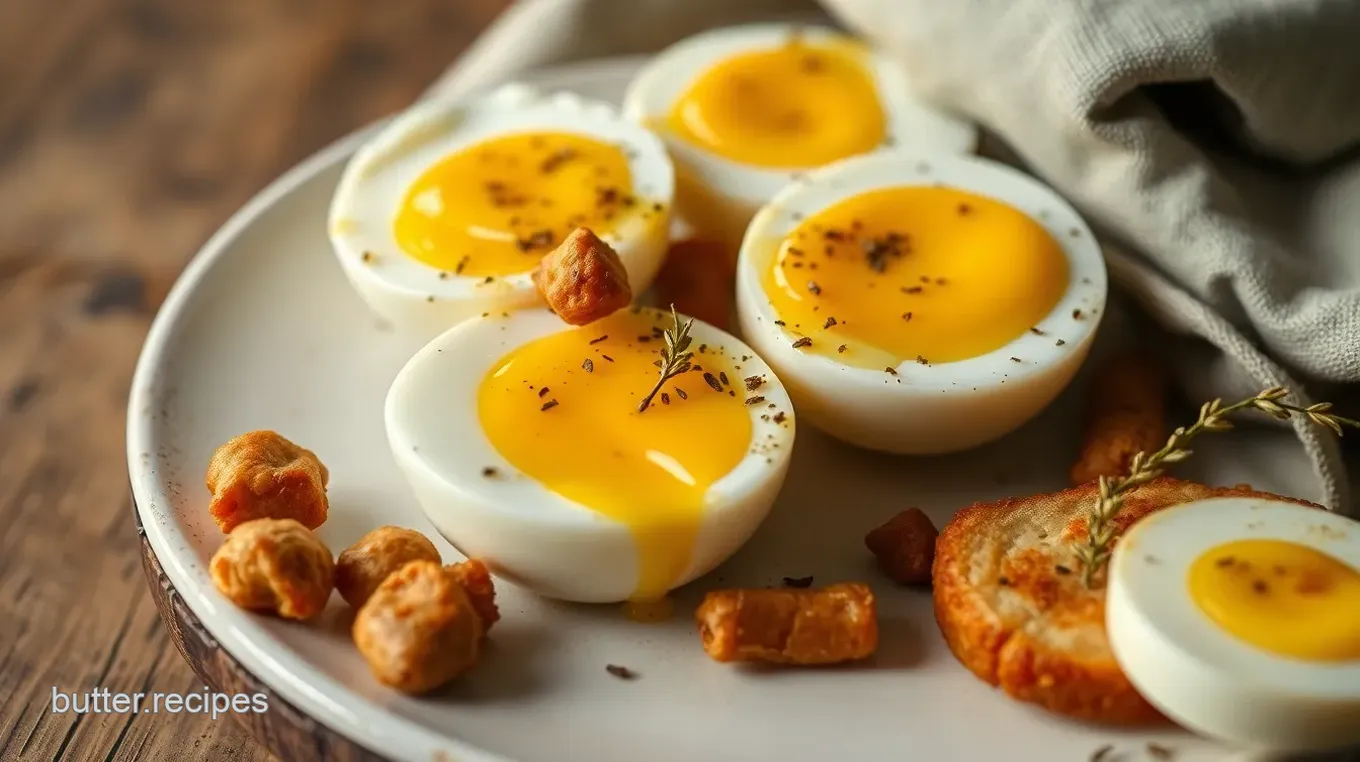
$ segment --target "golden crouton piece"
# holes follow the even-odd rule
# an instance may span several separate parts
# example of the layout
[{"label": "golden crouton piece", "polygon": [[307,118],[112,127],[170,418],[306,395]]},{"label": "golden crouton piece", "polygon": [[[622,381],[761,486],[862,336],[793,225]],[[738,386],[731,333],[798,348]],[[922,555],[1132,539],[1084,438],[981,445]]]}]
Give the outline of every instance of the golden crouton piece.
[{"label": "golden crouton piece", "polygon": [[1150,454],[1158,450],[1166,441],[1165,407],[1166,383],[1163,369],[1154,359],[1142,354],[1127,354],[1116,357],[1100,369],[1092,385],[1083,448],[1068,474],[1074,486],[1101,478],[1126,475],[1133,457],[1140,451]]},{"label": "golden crouton piece", "polygon": [[328,471],[314,453],[293,443],[273,431],[254,431],[232,438],[214,452],[207,469],[206,484],[212,495],[209,510],[222,532],[230,532],[241,523],[261,518],[295,519],[309,529],[316,529],[326,520],[328,508],[326,490]]},{"label": "golden crouton piece", "polygon": [[695,614],[704,648],[710,657],[718,662],[741,661],[765,662],[793,665],[822,665],[866,658],[875,652],[878,641],[876,606],[873,594],[867,586],[858,583],[835,584],[821,589],[741,589],[713,591],[707,594]]},{"label": "golden crouton piece", "polygon": [[494,582],[485,563],[478,559],[471,559],[444,567],[464,589],[481,620],[485,631],[489,631],[500,617],[495,598]]},{"label": "golden crouton piece", "polygon": [[413,694],[425,693],[446,683],[473,666],[478,658],[484,627],[465,590],[448,571],[432,561],[412,561],[387,577],[359,610],[352,627],[353,640],[377,680],[402,692]]},{"label": "golden crouton piece", "polygon": [[[1106,724],[1135,725],[1164,721],[1160,714],[1138,694],[1121,670],[1110,649],[1105,626],[1105,592],[1102,580],[1092,589],[1084,587],[1075,549],[1087,541],[1086,520],[1098,496],[1097,485],[1089,483],[1060,492],[975,504],[959,511],[938,536],[933,572],[933,597],[936,620],[953,654],[969,671],[1017,700],[1034,703],[1060,715]],[[1117,537],[1142,518],[1166,507],[1214,497],[1241,496],[1311,505],[1304,501],[1251,490],[1212,487],[1162,476],[1126,494],[1122,509],[1115,519]]]},{"label": "golden crouton piece", "polygon": [[919,508],[911,508],[896,515],[887,522],[868,533],[865,538],[866,547],[874,554],[884,572],[893,580],[902,584],[928,584],[931,580],[931,571],[938,531],[928,517]]},{"label": "golden crouton piece", "polygon": [[240,523],[227,537],[210,562],[210,573],[216,588],[236,605],[249,610],[272,613],[288,619],[307,620],[323,612],[333,588],[333,560],[331,552],[310,530],[295,520],[263,518]]},{"label": "golden crouton piece", "polygon": [[734,261],[726,246],[718,243],[688,239],[672,243],[655,284],[656,301],[661,305],[674,305],[679,312],[726,330],[729,325],[735,297]]},{"label": "golden crouton piece", "polygon": [[411,561],[422,560],[440,563],[440,556],[432,542],[424,535],[414,530],[393,526],[384,526],[368,532],[353,545],[340,553],[336,565],[335,584],[338,592],[355,610],[362,606],[386,577]]},{"label": "golden crouton piece", "polygon": [[543,257],[540,267],[533,272],[534,283],[552,310],[568,324],[579,326],[589,324],[629,305],[632,295],[627,273],[617,253],[589,229],[582,227],[575,230],[553,251]]}]

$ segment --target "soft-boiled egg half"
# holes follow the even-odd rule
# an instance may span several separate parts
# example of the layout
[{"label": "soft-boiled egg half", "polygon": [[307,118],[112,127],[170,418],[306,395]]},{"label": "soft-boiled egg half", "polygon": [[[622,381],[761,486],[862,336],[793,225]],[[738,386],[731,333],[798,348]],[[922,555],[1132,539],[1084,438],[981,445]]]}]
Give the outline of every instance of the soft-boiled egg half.
[{"label": "soft-boiled egg half", "polygon": [[432,336],[465,318],[542,304],[530,275],[541,259],[577,227],[588,226],[617,251],[638,294],[645,290],[655,276],[666,253],[674,179],[672,165],[661,142],[644,128],[622,118],[612,106],[566,93],[544,94],[522,85],[508,85],[483,97],[451,102],[432,100],[418,105],[394,120],[358,151],[346,168],[330,207],[329,229],[335,252],[352,284],[375,311],[400,327]]},{"label": "soft-boiled egg half", "polygon": [[1101,252],[1090,230],[1070,205],[1037,181],[1004,165],[974,157],[921,157],[899,152],[853,158],[828,166],[787,187],[756,215],[742,244],[737,273],[737,308],[744,337],[781,376],[804,420],[845,441],[875,450],[912,454],[953,452],[999,437],[1030,419],[1066,386],[1085,358],[1105,306],[1107,283]]},{"label": "soft-boiled egg half", "polygon": [[1277,751],[1308,751],[1360,744],[1360,523],[1319,509],[1280,501],[1229,497],[1195,502],[1151,515],[1133,526],[1118,543],[1108,571],[1107,626],[1112,650],[1130,681],[1149,702],[1190,729],[1240,745]]},{"label": "soft-boiled egg half", "polygon": [[731,242],[734,248],[752,215],[793,177],[833,161],[894,146],[909,146],[927,153],[967,153],[975,147],[976,127],[914,98],[904,71],[893,60],[853,39],[826,28],[772,23],[716,29],[684,40],[654,57],[631,82],[624,99],[624,112],[663,136],[676,164],[678,210],[704,237]]},{"label": "soft-boiled egg half", "polygon": [[393,453],[433,525],[464,554],[484,558],[499,575],[548,597],[587,602],[654,601],[719,564],[745,543],[767,514],[783,482],[795,438],[791,403],[775,374],[743,343],[717,328],[695,321],[690,332],[691,369],[663,383],[644,412],[638,407],[661,379],[657,363],[673,321],[669,312],[631,307],[584,327],[570,327],[546,310],[528,310],[469,320],[436,338],[411,359],[391,385],[386,404],[386,426]]}]

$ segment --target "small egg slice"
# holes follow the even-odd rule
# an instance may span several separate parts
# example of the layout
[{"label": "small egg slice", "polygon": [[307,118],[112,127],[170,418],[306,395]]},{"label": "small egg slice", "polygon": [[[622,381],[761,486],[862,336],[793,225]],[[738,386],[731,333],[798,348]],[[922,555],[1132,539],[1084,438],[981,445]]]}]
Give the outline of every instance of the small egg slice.
[{"label": "small egg slice", "polygon": [[666,251],[674,181],[673,168],[661,142],[652,134],[619,116],[612,106],[566,93],[544,94],[522,85],[508,85],[486,96],[460,101],[432,101],[419,104],[387,125],[352,158],[339,183],[330,208],[329,230],[335,252],[352,284],[375,311],[399,327],[432,336],[465,318],[542,304],[530,276],[542,257],[578,226],[587,226],[615,248],[626,268],[635,293],[643,293],[657,273]]},{"label": "small egg slice", "polygon": [[1196,502],[1159,512],[1135,524],[1118,543],[1109,567],[1106,619],[1111,647],[1122,669],[1143,696],[1171,718],[1197,732],[1240,745],[1276,751],[1319,750],[1360,743],[1360,523],[1322,510],[1281,501],[1228,497]]},{"label": "small egg slice", "polygon": [[804,419],[836,437],[869,449],[912,454],[955,452],[999,437],[1030,419],[1065,387],[1085,358],[1103,311],[1107,285],[1105,268],[1095,237],[1070,205],[1037,181],[1001,164],[974,157],[920,157],[898,152],[852,158],[829,166],[784,189],[753,220],[742,244],[737,272],[737,309],[744,336],[781,376]]},{"label": "small egg slice", "polygon": [[484,558],[498,573],[545,596],[582,602],[654,601],[719,564],[742,546],[766,516],[784,480],[794,440],[794,419],[789,399],[775,374],[743,343],[718,329],[695,320],[691,329],[692,368],[663,383],[644,412],[638,406],[662,377],[657,366],[672,321],[670,313],[635,307],[576,329],[545,310],[527,310],[465,322],[436,338],[411,359],[392,384],[386,402],[386,424],[391,447],[426,513],[441,533],[465,554]]},{"label": "small egg slice", "polygon": [[730,242],[734,248],[751,216],[792,178],[804,171],[843,158],[897,145],[934,153],[970,153],[976,142],[976,127],[912,97],[906,73],[890,58],[830,29],[782,23],[771,23],[715,29],[686,39],[653,58],[632,81],[625,95],[624,112],[662,135],[676,163],[678,211],[706,238]]}]

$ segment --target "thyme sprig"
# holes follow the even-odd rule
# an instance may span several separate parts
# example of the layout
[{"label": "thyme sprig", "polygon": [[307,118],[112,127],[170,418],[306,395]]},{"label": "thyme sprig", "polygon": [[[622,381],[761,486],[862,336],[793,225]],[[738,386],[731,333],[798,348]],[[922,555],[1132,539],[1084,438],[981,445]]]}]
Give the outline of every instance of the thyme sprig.
[{"label": "thyme sprig", "polygon": [[1177,427],[1162,448],[1150,455],[1141,451],[1131,460],[1128,476],[1111,478],[1101,477],[1097,502],[1087,517],[1088,538],[1086,543],[1076,550],[1083,567],[1082,581],[1087,588],[1091,587],[1099,570],[1109,561],[1115,530],[1114,519],[1121,509],[1125,494],[1161,475],[1164,466],[1185,460],[1194,452],[1186,448],[1186,443],[1204,431],[1221,431],[1233,428],[1228,416],[1243,410],[1255,410],[1281,420],[1289,420],[1295,414],[1303,415],[1313,423],[1327,427],[1340,437],[1343,426],[1360,427],[1360,422],[1330,413],[1331,403],[1321,402],[1303,408],[1282,401],[1291,393],[1285,387],[1273,387],[1241,401],[1226,405],[1218,398],[1201,406],[1198,420],[1189,427]]},{"label": "thyme sprig", "polygon": [[671,309],[673,325],[663,333],[664,345],[659,351],[661,359],[655,363],[660,369],[660,376],[655,385],[638,406],[638,412],[642,413],[646,411],[654,398],[671,378],[689,371],[692,367],[693,353],[688,351],[691,341],[690,330],[693,323],[693,317],[682,324],[672,303]]}]

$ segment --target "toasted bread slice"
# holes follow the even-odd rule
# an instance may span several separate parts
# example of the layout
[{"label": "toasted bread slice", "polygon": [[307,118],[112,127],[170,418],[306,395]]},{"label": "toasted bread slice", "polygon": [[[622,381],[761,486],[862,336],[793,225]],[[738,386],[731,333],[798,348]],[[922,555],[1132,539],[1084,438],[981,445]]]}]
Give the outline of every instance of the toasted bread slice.
[{"label": "toasted bread slice", "polygon": [[[1162,721],[1159,713],[1135,691],[1112,656],[1105,628],[1105,596],[1103,580],[1090,590],[1084,587],[1074,549],[1086,540],[1086,516],[1097,498],[1098,486],[1093,482],[1055,493],[976,504],[960,510],[939,535],[932,572],[936,620],[953,654],[974,674],[1018,700],[1036,703],[1055,713],[1089,721],[1127,725]],[[1118,535],[1144,516],[1170,506],[1212,497],[1244,496],[1313,505],[1309,502],[1243,488],[1216,488],[1163,476],[1128,494],[1116,521]]]}]

